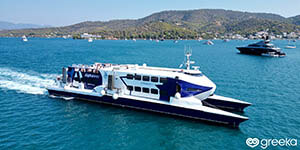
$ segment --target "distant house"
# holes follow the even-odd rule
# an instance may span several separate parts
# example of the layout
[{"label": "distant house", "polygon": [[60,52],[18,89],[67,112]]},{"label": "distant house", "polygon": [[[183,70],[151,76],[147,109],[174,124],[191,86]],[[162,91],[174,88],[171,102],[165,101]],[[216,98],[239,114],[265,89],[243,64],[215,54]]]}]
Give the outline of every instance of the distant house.
[{"label": "distant house", "polygon": [[90,38],[94,35],[87,33],[83,33],[82,35],[81,33],[81,38]]},{"label": "distant house", "polygon": [[101,38],[101,35],[95,35],[87,33],[84,33],[80,35],[82,39],[83,38],[85,39],[92,38]]}]

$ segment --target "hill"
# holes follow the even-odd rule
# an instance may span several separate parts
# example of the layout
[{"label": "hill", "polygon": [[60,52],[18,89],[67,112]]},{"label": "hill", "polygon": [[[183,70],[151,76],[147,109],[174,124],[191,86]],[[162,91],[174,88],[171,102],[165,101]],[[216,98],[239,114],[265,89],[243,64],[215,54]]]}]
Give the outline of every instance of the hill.
[{"label": "hill", "polygon": [[41,36],[50,35],[59,36],[69,34],[74,35],[86,32],[94,34],[99,34],[105,38],[109,37],[124,38],[155,38],[159,37],[164,38],[195,38],[200,36],[204,37],[212,37],[218,34],[238,33],[241,34],[250,34],[267,29],[276,34],[280,34],[284,32],[295,32],[300,31],[300,16],[286,18],[276,14],[266,13],[255,13],[235,11],[219,9],[201,9],[197,10],[171,11],[163,11],[135,20],[113,20],[105,22],[101,21],[88,21],[68,26],[51,28],[34,29],[14,30],[0,31],[0,36],[20,36],[24,34],[31,36]]},{"label": "hill", "polygon": [[289,18],[289,19],[293,24],[300,25],[300,15],[292,17]]},{"label": "hill", "polygon": [[20,29],[35,28],[42,28],[49,27],[51,26],[43,25],[30,24],[18,23],[18,24],[2,21],[0,21],[0,30],[7,30]]}]

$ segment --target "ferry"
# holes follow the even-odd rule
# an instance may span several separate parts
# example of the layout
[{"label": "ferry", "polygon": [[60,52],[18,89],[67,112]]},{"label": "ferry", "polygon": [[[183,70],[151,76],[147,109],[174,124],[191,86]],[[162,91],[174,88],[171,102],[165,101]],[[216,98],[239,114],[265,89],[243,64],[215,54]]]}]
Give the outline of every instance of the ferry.
[{"label": "ferry", "polygon": [[[216,85],[207,77],[201,72],[197,66],[190,66],[195,62],[190,60],[192,52],[186,52],[186,57],[182,67],[185,66],[184,68],[174,68],[152,67],[145,64],[141,65],[133,64],[121,64],[99,63],[95,63],[91,65],[73,65],[62,68],[62,75],[57,77],[55,86],[47,87],[48,92],[50,96],[57,96],[68,97],[80,100],[85,100],[95,102],[115,105],[119,106],[167,114],[223,124],[233,127],[237,127],[249,118],[232,112],[235,110],[241,111],[245,108],[251,105],[250,103],[226,97],[215,95]],[[233,111],[227,111],[228,108]]]}]

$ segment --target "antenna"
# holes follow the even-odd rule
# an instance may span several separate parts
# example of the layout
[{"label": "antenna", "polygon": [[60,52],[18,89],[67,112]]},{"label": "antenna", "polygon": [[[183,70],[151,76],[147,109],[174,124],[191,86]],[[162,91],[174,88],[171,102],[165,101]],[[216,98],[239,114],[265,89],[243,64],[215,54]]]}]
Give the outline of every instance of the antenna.
[{"label": "antenna", "polygon": [[185,54],[184,60],[182,64],[180,64],[179,68],[182,68],[184,65],[188,71],[189,69],[190,71],[191,67],[195,70],[198,70],[199,66],[193,66],[193,67],[190,65],[195,64],[195,61],[193,61],[189,58],[192,56],[192,50],[190,46],[189,45],[188,50],[186,46],[184,46],[184,56]]}]

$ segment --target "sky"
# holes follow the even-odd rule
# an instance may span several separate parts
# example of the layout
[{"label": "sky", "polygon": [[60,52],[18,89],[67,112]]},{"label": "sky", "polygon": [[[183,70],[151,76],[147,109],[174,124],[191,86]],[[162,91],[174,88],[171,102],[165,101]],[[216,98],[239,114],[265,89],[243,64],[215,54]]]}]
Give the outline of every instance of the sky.
[{"label": "sky", "polygon": [[288,17],[300,15],[300,0],[224,0],[0,0],[0,21],[6,21],[16,23],[28,23],[44,25],[61,26],[69,25],[85,21],[106,21],[116,19],[135,19],[144,17],[156,12],[167,10],[185,10],[209,8],[210,9],[221,9],[254,12],[264,12],[273,13]]}]

